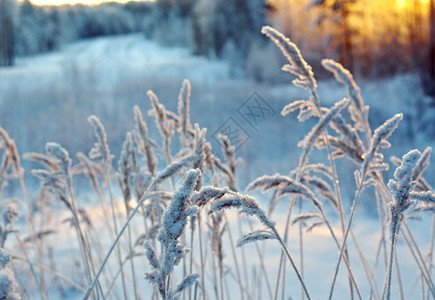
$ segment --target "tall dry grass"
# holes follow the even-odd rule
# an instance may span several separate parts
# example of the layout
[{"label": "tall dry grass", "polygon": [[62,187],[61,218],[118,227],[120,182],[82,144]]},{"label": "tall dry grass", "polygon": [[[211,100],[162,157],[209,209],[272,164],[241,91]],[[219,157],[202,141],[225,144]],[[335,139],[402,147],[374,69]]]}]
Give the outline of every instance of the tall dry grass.
[{"label": "tall dry grass", "polygon": [[[435,218],[428,230],[431,238],[424,246],[415,236],[407,220],[425,211],[434,212],[435,194],[423,175],[430,159],[431,149],[409,151],[402,159],[394,158],[397,169],[388,184],[383,181],[389,165],[384,159],[383,149],[391,147],[388,139],[399,125],[404,115],[398,113],[374,130],[369,122],[369,107],[365,105],[358,87],[349,71],[333,60],[323,60],[322,64],[344,87],[349,95],[328,107],[322,106],[315,76],[296,45],[275,29],[265,26],[262,31],[280,48],[288,62],[282,69],[297,77],[292,84],[307,90],[307,99],[293,101],[282,109],[283,118],[297,110],[299,122],[314,118],[317,122],[298,145],[302,150],[297,167],[286,174],[265,175],[253,180],[244,191],[237,184],[238,161],[230,137],[220,134],[222,160],[207,139],[207,129],[190,120],[191,84],[185,79],[180,89],[177,112],[169,111],[151,90],[147,94],[153,108],[145,115],[137,105],[133,110],[135,126],[128,132],[115,168],[104,127],[96,115],[88,118],[96,140],[88,155],[79,152],[74,160],[60,144],[47,142],[46,153],[27,153],[22,157],[39,163],[43,168],[31,171],[42,182],[39,197],[29,196],[20,163],[20,156],[13,140],[1,128],[0,138],[3,155],[0,167],[0,192],[10,181],[19,180],[21,188],[16,199],[3,199],[1,206],[2,220],[0,231],[0,299],[50,299],[74,295],[84,299],[284,299],[297,296],[299,292],[288,289],[288,282],[294,278],[300,285],[300,299],[313,299],[320,294],[321,298],[372,299],[405,298],[411,287],[402,280],[401,267],[409,268],[409,259],[397,253],[397,241],[404,241],[416,265],[416,274],[422,299],[435,298],[435,289],[432,279]],[[330,281],[329,290],[319,291],[306,269],[311,260],[305,239],[311,231],[324,227],[335,249],[336,256],[327,256],[319,249],[316,255],[337,263],[322,278]],[[363,191],[376,200],[379,220],[379,240],[369,246],[356,229],[355,218]],[[337,166],[339,158],[353,161],[356,190],[350,211],[346,211]],[[77,195],[77,178],[84,175],[88,178],[94,205],[86,203]],[[69,241],[67,255],[58,252],[55,236],[68,235],[75,234],[76,241]],[[255,191],[271,192],[267,213],[252,195]],[[161,141],[153,141],[148,134],[149,118],[154,118],[161,137]],[[325,151],[325,162],[316,162],[310,158],[315,148]],[[335,292],[341,269],[344,273],[347,291]],[[298,247],[289,243],[293,224],[298,226]],[[283,218],[275,213],[281,201],[288,206]],[[378,273],[381,262],[385,282],[381,290]],[[281,249],[272,256],[267,248],[273,243]],[[251,243],[256,247],[247,252],[244,245]],[[371,249],[375,260],[368,256],[367,249]]]}]

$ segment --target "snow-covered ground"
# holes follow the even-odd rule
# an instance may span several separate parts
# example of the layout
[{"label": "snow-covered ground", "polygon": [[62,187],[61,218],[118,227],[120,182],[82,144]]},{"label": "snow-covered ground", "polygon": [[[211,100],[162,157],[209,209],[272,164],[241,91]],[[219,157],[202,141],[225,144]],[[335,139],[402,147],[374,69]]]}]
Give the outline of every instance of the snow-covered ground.
[{"label": "snow-covered ground", "polygon": [[[144,113],[150,106],[145,92],[151,88],[170,110],[176,111],[178,90],[184,77],[192,82],[191,120],[208,129],[207,138],[216,147],[215,134],[228,124],[238,127],[242,140],[237,153],[242,159],[237,174],[241,191],[252,180],[264,174],[287,173],[296,166],[301,149],[296,146],[315,123],[298,123],[294,114],[283,118],[280,114],[282,107],[290,101],[307,97],[306,92],[288,84],[273,85],[254,82],[250,79],[231,78],[232,66],[225,62],[191,55],[187,49],[163,47],[138,35],[105,37],[82,41],[63,47],[60,51],[17,60],[17,67],[0,70],[0,125],[16,140],[20,153],[31,151],[42,152],[47,141],[59,142],[73,154],[78,151],[88,152],[93,143],[92,132],[86,120],[91,113],[100,117],[108,132],[109,143],[114,153],[118,154],[126,132],[133,128],[132,106],[138,104]],[[407,74],[374,81],[359,81],[365,103],[370,106],[370,120],[374,129],[388,118],[399,112],[404,112],[404,120],[391,139],[393,146],[388,155],[401,156],[415,146],[421,150],[435,144],[435,110],[428,105],[429,99],[422,94],[417,74]],[[325,299],[337,256],[337,250],[324,229],[318,229],[307,235],[305,248],[307,283],[315,299]],[[368,199],[355,224],[355,232],[370,264],[374,264],[377,244],[380,237],[378,222],[371,218],[375,213],[372,200]],[[419,296],[419,289],[412,286],[419,273],[403,241],[399,241],[399,254],[404,282],[410,283],[404,288],[408,299]],[[319,94],[323,103],[329,105],[345,96],[345,89],[332,79],[319,82]],[[64,269],[73,268],[75,261],[65,258],[72,250],[69,242],[74,236],[56,233],[51,239],[63,247],[56,249],[56,255]],[[428,250],[430,217],[425,216],[423,221],[413,221],[417,237],[425,252]],[[348,176],[348,163],[338,172],[342,175],[343,197],[349,206],[354,191],[353,176]],[[267,261],[271,282],[275,281],[279,250],[267,241]],[[266,108],[264,117],[254,120],[248,118],[244,109],[255,100]],[[344,275],[340,279],[334,299],[347,299],[347,281]],[[299,286],[290,270],[287,289],[294,298],[299,297]],[[356,272],[359,276],[364,296],[368,297],[367,285],[357,259],[353,257]],[[61,231],[68,231],[67,225],[60,225],[63,217],[53,218],[51,225]],[[254,246],[250,244],[245,250],[251,262],[257,259]],[[295,229],[290,241],[290,250],[297,254],[297,238]],[[426,172],[429,183],[433,184],[434,167],[430,167]],[[275,220],[282,227],[285,215],[277,213]],[[259,299],[267,299],[267,292],[264,285]],[[383,272],[379,267],[378,284],[381,288]],[[70,292],[71,299],[79,299],[81,294]],[[143,282],[140,287],[147,290],[149,283]],[[154,119],[147,117],[151,129]],[[53,289],[53,299],[60,297]],[[266,205],[262,196],[259,200]],[[347,274],[343,268],[340,274]],[[286,209],[283,203],[281,211]],[[156,129],[151,133],[157,135]]]}]

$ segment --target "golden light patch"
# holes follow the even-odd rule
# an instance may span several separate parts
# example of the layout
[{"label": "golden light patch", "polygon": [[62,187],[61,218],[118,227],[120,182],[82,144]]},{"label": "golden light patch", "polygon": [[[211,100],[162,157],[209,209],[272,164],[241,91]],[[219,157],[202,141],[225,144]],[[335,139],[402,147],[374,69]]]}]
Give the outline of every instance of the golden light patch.
[{"label": "golden light patch", "polygon": [[[156,0],[102,0],[31,0],[31,3],[35,5],[45,6],[52,6],[71,5],[80,4],[93,6],[94,5],[99,5],[106,2],[112,2],[125,3],[133,1],[140,2],[146,2],[150,1],[154,2]],[[19,1],[22,2],[24,1]]]},{"label": "golden light patch", "polygon": [[[398,8],[402,10],[413,6],[415,5],[415,1],[405,0],[396,0],[396,4]],[[422,4],[426,4],[429,3],[430,0],[420,0],[418,1]]]}]

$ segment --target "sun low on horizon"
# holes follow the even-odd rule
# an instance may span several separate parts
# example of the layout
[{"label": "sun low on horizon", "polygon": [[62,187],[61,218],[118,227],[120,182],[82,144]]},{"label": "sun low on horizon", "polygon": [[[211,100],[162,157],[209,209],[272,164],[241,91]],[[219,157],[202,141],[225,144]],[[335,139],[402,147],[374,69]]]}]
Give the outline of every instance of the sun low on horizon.
[{"label": "sun low on horizon", "polygon": [[[51,6],[72,5],[80,4],[84,5],[97,5],[109,2],[125,3],[130,2],[153,2],[156,0],[30,0],[31,3],[36,5],[47,6]],[[24,0],[20,0],[19,2],[24,2]]]}]

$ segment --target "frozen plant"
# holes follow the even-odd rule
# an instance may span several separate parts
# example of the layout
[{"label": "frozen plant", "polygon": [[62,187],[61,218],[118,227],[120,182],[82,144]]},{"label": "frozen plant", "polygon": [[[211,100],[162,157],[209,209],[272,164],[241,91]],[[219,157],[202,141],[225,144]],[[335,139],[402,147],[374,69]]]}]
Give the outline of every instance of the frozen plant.
[{"label": "frozen plant", "polygon": [[48,164],[48,169],[36,169],[32,170],[32,174],[41,180],[42,187],[50,191],[60,199],[66,206],[71,213],[72,217],[72,224],[76,231],[82,257],[86,267],[85,269],[88,281],[91,281],[92,257],[89,244],[81,225],[80,214],[84,220],[85,211],[82,209],[77,207],[71,167],[71,159],[67,150],[62,147],[57,143],[50,142],[46,144],[46,151],[48,159],[52,165]]},{"label": "frozen plant", "polygon": [[235,192],[227,188],[221,188],[206,186],[202,188],[192,196],[193,203],[199,206],[204,206],[208,203],[211,203],[208,214],[219,213],[225,209],[234,208],[239,209],[240,214],[244,213],[248,216],[254,216],[268,229],[264,230],[257,230],[247,234],[240,238],[237,244],[238,248],[247,243],[271,239],[277,239],[287,256],[295,272],[304,292],[308,299],[312,299],[299,270],[296,265],[292,256],[283,240],[276,229],[275,223],[268,218],[264,210],[259,205],[255,198]]},{"label": "frozen plant", "polygon": [[14,273],[7,265],[10,261],[12,257],[11,254],[2,248],[0,248],[0,299],[11,300],[20,300],[21,298],[18,292],[18,285],[15,280]]},{"label": "frozen plant", "polygon": [[157,287],[162,299],[166,300],[179,299],[181,292],[195,283],[199,275],[195,274],[191,274],[185,277],[174,289],[170,286],[169,282],[175,266],[177,266],[189,251],[180,243],[179,239],[186,227],[187,223],[189,217],[197,214],[197,207],[191,204],[191,197],[198,180],[201,174],[198,169],[193,169],[188,172],[183,183],[175,194],[170,204],[163,214],[162,223],[157,236],[158,241],[162,244],[163,251],[159,259],[154,249],[149,241],[144,241],[145,254],[153,270],[145,274],[146,279]]},{"label": "frozen plant", "polygon": [[[389,225],[391,242],[390,247],[388,270],[385,278],[383,294],[383,298],[390,300],[391,283],[393,259],[401,223],[405,220],[405,214],[417,201],[421,201],[425,203],[435,203],[435,197],[431,191],[423,192],[416,192],[414,189],[417,183],[415,180],[420,172],[424,163],[422,163],[425,159],[418,150],[413,149],[403,156],[401,164],[396,169],[394,173],[394,179],[390,179],[388,185],[392,198],[391,202],[389,204]],[[432,283],[428,284],[433,295],[434,289]]]},{"label": "frozen plant", "polygon": [[10,233],[14,232],[13,225],[13,224],[16,220],[17,219],[19,214],[13,202],[12,201],[9,203],[2,209],[2,213],[1,213],[3,221],[3,225],[1,226],[0,227],[0,247],[4,247],[7,238]]},{"label": "frozen plant", "polygon": [[135,208],[131,212],[126,221],[120,230],[110,248],[108,252],[104,258],[102,263],[91,283],[88,287],[84,296],[83,299],[88,299],[100,276],[110,257],[118,243],[122,235],[125,231],[129,225],[133,218],[140,208],[148,198],[148,193],[166,180],[171,178],[176,174],[182,169],[193,162],[195,162],[202,158],[202,155],[193,154],[188,156],[184,157],[178,161],[174,162],[166,167],[165,169],[158,173],[156,177],[151,181],[146,189],[143,194],[142,198],[138,202]]},{"label": "frozen plant", "polygon": [[146,123],[143,119],[141,110],[138,106],[134,106],[134,117],[136,125],[134,132],[135,141],[138,149],[138,152],[144,155],[148,170],[152,174],[154,174],[156,167],[157,163],[157,159],[154,154],[152,147],[157,148],[156,144],[149,138],[148,133],[148,128]]}]

